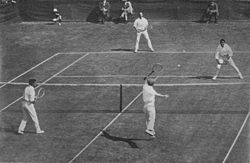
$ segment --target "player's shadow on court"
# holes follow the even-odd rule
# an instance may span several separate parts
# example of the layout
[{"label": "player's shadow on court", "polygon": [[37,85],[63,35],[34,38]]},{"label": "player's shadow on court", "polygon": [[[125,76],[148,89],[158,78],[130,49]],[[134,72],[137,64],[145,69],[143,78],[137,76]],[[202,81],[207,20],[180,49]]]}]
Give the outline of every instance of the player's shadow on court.
[{"label": "player's shadow on court", "polygon": [[11,133],[16,133],[17,135],[17,129],[16,131],[14,127],[6,128],[0,127],[0,132]]},{"label": "player's shadow on court", "polygon": [[133,49],[128,49],[122,48],[118,48],[116,49],[111,49],[111,51],[124,51],[133,52],[135,50]]},{"label": "player's shadow on court", "polygon": [[108,133],[105,131],[101,132],[104,133],[101,135],[108,139],[114,141],[118,141],[125,142],[131,146],[131,148],[139,148],[138,145],[133,141],[149,141],[152,139],[142,139],[128,138],[124,138],[113,136]]},{"label": "player's shadow on court", "polygon": [[[0,127],[0,134],[1,132],[8,133],[12,133],[16,135],[20,135],[17,133],[17,128],[15,127],[6,128]],[[27,133],[32,134],[33,132],[33,134],[36,132],[26,131],[24,132]]]},{"label": "player's shadow on court", "polygon": [[192,76],[194,77],[189,77],[187,78],[194,79],[201,79],[208,80],[212,80],[213,76]]},{"label": "player's shadow on court", "polygon": [[[188,77],[188,78],[193,79],[201,79],[208,80],[212,80],[213,76],[196,76],[192,77]],[[221,76],[217,77],[217,79],[237,79],[240,77],[232,76]]]}]

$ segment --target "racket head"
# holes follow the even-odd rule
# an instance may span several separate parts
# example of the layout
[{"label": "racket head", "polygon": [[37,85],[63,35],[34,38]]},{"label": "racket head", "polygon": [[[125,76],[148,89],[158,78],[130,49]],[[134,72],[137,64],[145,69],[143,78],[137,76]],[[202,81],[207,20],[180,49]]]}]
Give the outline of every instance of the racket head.
[{"label": "racket head", "polygon": [[163,68],[162,64],[158,63],[155,63],[152,67],[152,72],[159,72],[163,70]]},{"label": "racket head", "polygon": [[150,24],[149,26],[148,24],[148,30],[152,30],[153,28],[154,27]]},{"label": "racket head", "polygon": [[45,89],[44,88],[40,88],[38,91],[37,96],[38,99],[42,98],[45,94]]}]

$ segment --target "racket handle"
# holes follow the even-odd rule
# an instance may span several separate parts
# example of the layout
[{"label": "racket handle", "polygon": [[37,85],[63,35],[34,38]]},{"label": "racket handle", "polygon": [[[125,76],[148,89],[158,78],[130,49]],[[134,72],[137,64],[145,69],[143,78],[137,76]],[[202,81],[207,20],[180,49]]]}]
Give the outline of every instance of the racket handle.
[{"label": "racket handle", "polygon": [[154,73],[154,71],[152,71],[146,76],[148,77]]}]

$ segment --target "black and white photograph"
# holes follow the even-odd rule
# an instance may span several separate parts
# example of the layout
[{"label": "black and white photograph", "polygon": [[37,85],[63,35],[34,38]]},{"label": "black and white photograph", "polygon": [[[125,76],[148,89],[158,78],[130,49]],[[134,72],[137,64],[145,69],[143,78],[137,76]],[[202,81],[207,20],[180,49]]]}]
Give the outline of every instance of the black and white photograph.
[{"label": "black and white photograph", "polygon": [[0,0],[0,163],[250,163],[250,0]]}]

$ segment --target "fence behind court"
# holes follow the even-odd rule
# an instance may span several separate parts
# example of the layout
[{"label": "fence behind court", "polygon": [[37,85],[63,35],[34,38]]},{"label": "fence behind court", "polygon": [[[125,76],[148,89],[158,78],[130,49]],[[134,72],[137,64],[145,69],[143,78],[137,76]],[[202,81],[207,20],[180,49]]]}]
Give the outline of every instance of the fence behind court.
[{"label": "fence behind court", "polygon": [[[47,21],[53,19],[53,13],[52,11],[55,6],[58,9],[62,16],[64,21],[90,21],[96,16],[97,4],[98,0],[19,0],[17,4],[20,11],[21,18],[25,21]],[[131,0],[136,15],[140,11],[144,12],[145,17],[158,21],[161,20],[166,21],[170,20],[191,21],[195,21],[200,19],[210,0]],[[249,20],[250,16],[250,0],[219,0],[217,2],[219,6],[220,15],[218,20],[226,20],[230,21],[241,20]],[[111,17],[116,18],[120,16],[123,3],[121,0],[109,0],[111,7]]]}]

